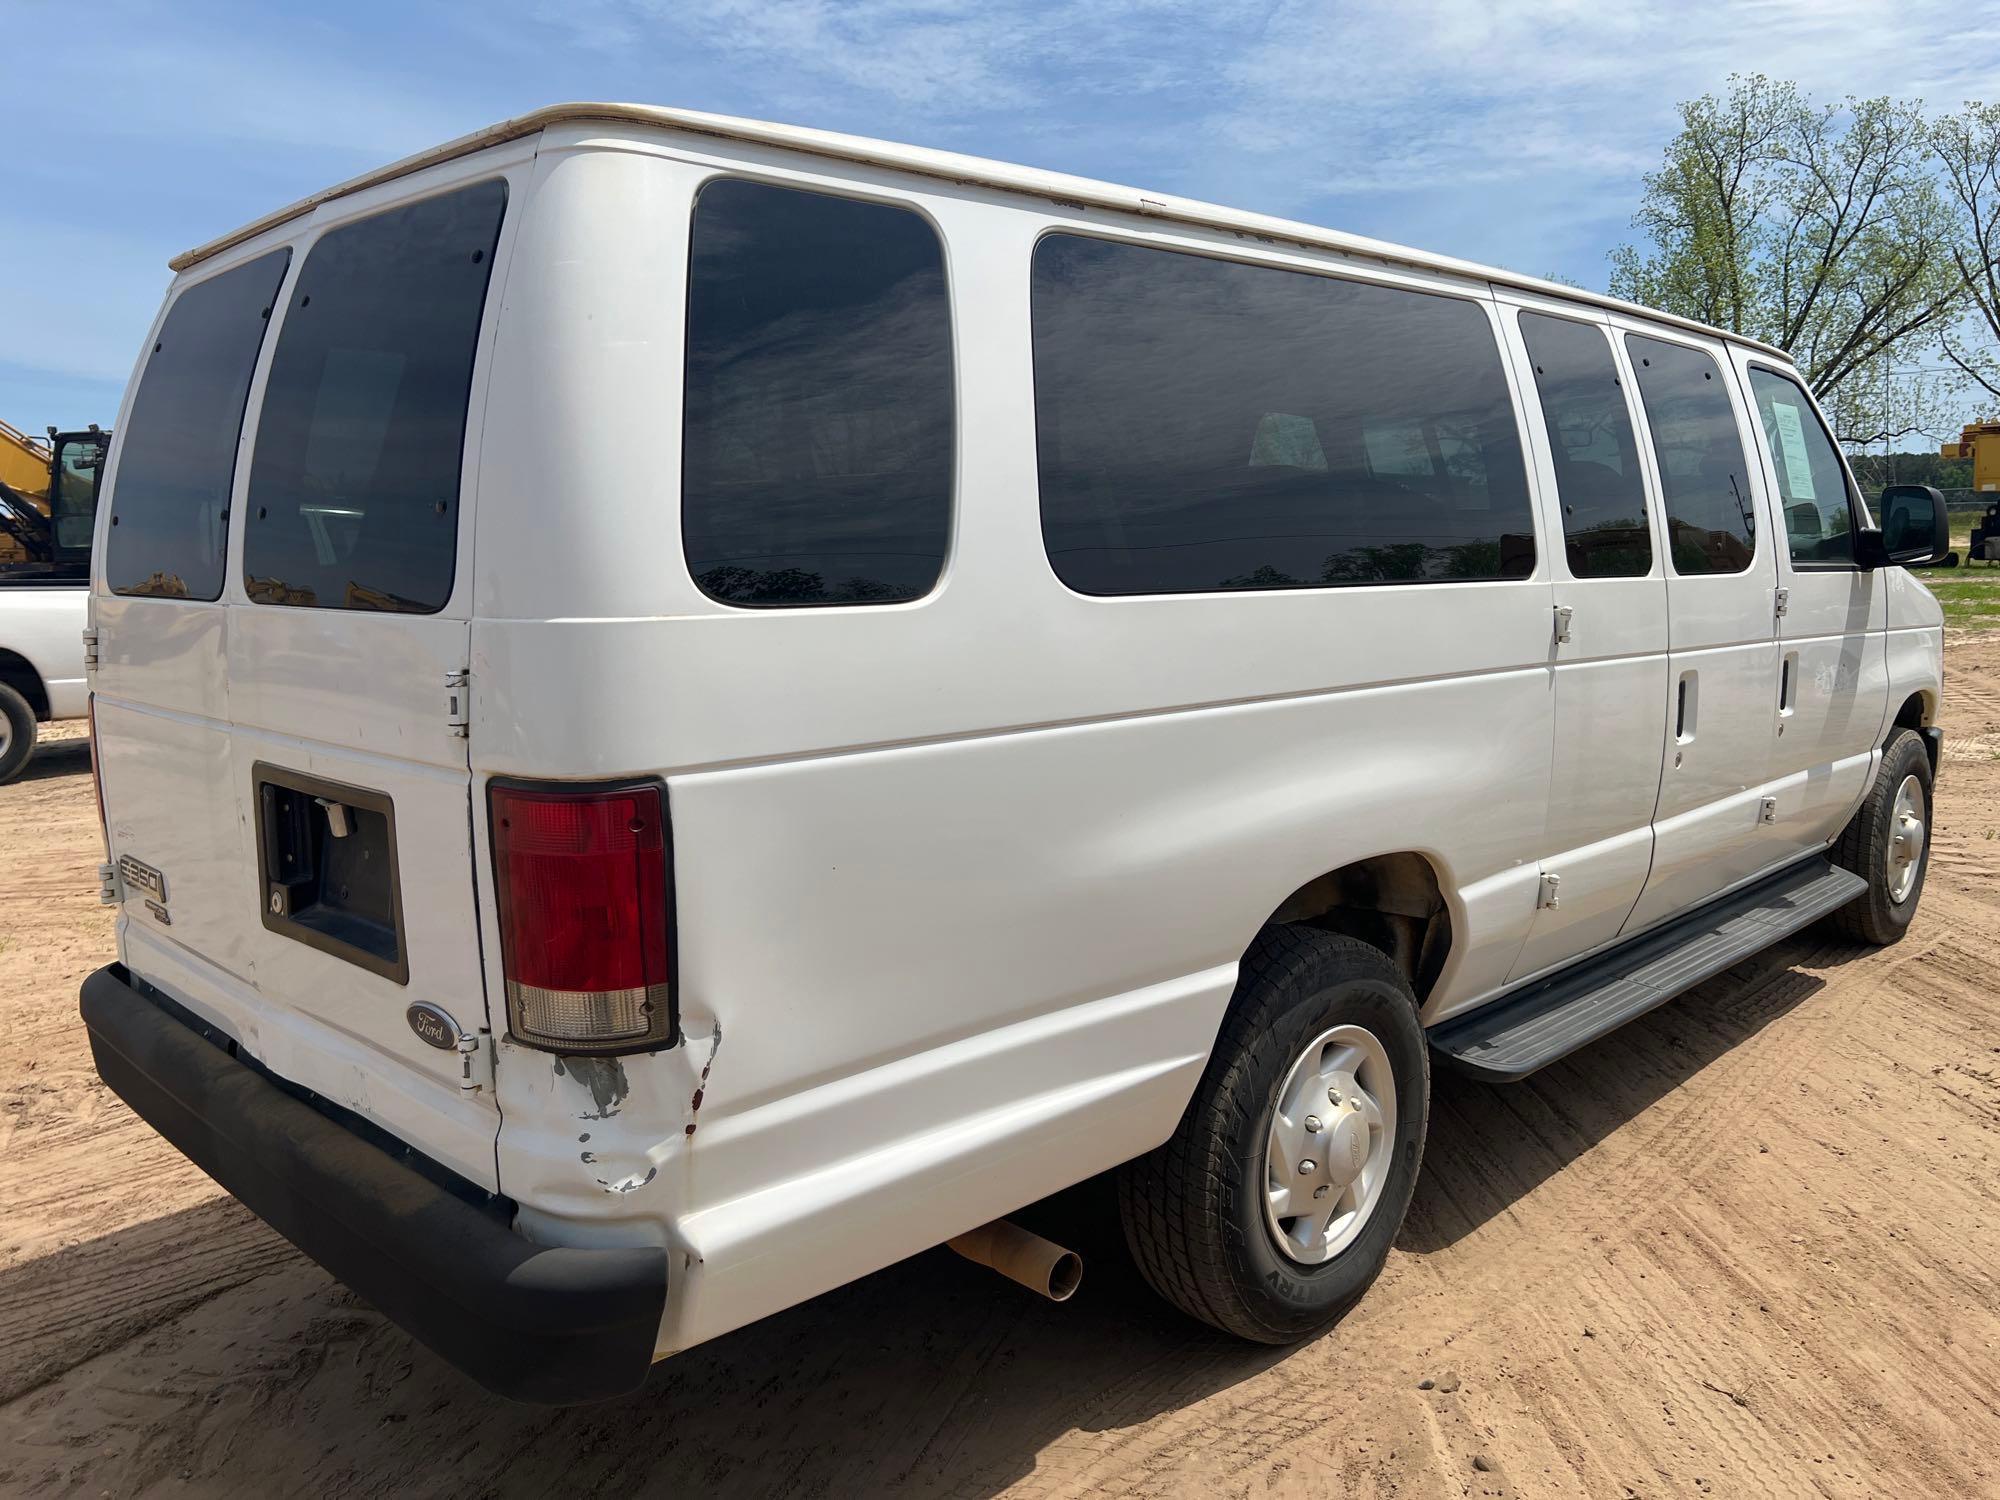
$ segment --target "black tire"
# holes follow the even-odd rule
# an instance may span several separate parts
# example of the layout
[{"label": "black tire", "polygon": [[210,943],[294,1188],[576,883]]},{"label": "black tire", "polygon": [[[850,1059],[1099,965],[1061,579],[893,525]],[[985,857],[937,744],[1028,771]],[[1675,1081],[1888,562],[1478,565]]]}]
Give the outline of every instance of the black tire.
[{"label": "black tire", "polygon": [[0,751],[0,784],[5,784],[15,779],[25,767],[33,753],[37,732],[37,721],[32,707],[18,691],[6,684],[0,682],[0,718],[4,718],[6,748]]},{"label": "black tire", "polygon": [[[1413,993],[1401,971],[1377,948],[1306,926],[1267,927],[1243,960],[1236,989],[1204,1074],[1173,1136],[1162,1146],[1119,1170],[1120,1211],[1129,1247],[1144,1276],[1159,1294],[1191,1316],[1235,1336],[1266,1344],[1288,1343],[1334,1322],[1354,1304],[1378,1275],[1410,1204],[1424,1144],[1429,1098],[1429,1057]],[[1307,1266],[1281,1253],[1264,1213],[1265,1144],[1280,1087],[1296,1059],[1321,1032],[1341,1023],[1364,1026],[1383,1044],[1393,1074],[1396,1109],[1389,1170],[1374,1209],[1353,1242],[1327,1262]]]},{"label": "black tire", "polygon": [[[1880,946],[1902,939],[1917,909],[1927,874],[1932,818],[1933,771],[1922,737],[1907,728],[1898,728],[1888,739],[1879,771],[1862,804],[1830,852],[1835,864],[1867,879],[1868,888],[1829,918],[1836,931],[1852,940]],[[1892,898],[1887,867],[1897,789],[1913,775],[1922,788],[1924,844],[1912,886],[1900,902]]]}]

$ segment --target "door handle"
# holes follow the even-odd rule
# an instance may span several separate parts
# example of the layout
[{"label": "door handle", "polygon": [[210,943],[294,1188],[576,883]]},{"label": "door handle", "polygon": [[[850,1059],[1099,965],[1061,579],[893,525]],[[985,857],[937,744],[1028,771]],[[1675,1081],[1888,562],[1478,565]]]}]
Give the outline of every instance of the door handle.
[{"label": "door handle", "polygon": [[1799,666],[1798,654],[1795,650],[1784,654],[1781,661],[1781,673],[1777,735],[1785,733],[1786,721],[1794,712],[1796,690]]},{"label": "door handle", "polygon": [[1675,744],[1685,746],[1696,738],[1698,722],[1698,671],[1690,670],[1681,674],[1677,688],[1675,720]]}]

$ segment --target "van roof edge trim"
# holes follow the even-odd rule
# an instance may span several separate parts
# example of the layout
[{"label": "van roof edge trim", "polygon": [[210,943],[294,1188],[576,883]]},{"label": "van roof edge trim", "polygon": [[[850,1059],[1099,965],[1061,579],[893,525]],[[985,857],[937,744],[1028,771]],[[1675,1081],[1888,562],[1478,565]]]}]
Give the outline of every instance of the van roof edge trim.
[{"label": "van roof edge trim", "polygon": [[1420,270],[1443,273],[1589,305],[1719,338],[1791,361],[1785,350],[1750,337],[1603,294],[1466,260],[1290,220],[974,156],[815,129],[660,106],[598,102],[573,102],[547,106],[506,120],[329,187],[170,259],[169,268],[178,273],[277,226],[308,215],[321,205],[422,170],[568,122],[601,121],[703,134],[879,166],[961,183],[972,183],[1076,204],[1308,247]]}]

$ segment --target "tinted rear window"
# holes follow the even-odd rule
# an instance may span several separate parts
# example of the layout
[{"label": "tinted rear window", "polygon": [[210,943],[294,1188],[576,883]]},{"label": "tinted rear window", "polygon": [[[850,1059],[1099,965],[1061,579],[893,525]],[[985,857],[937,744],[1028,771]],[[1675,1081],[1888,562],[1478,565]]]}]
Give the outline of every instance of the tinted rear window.
[{"label": "tinted rear window", "polygon": [[186,288],[172,304],[146,364],[123,434],[104,569],[106,583],[116,593],[202,600],[218,599],[224,574],[228,506],[246,399],[269,314],[291,256],[288,249],[275,251]]},{"label": "tinted rear window", "polygon": [[1740,572],[1750,567],[1755,551],[1755,520],[1744,452],[1732,402],[1717,362],[1703,350],[1629,333],[1626,346],[1634,364],[1660,473],[1670,535],[1669,558],[1681,575]]},{"label": "tinted rear window", "polygon": [[310,249],[295,280],[264,396],[248,490],[244,553],[245,589],[260,604],[432,613],[449,599],[454,575],[462,455],[474,356],[507,187],[491,180],[395,209],[328,232]]},{"label": "tinted rear window", "polygon": [[1074,590],[1103,595],[1524,577],[1534,569],[1533,527],[1516,417],[1488,313],[1472,301],[1069,235],[1049,235],[1036,248],[1031,287],[1043,538],[1054,570]]},{"label": "tinted rear window", "polygon": [[953,453],[953,384],[949,313],[941,245],[927,220],[904,208],[724,178],[702,188],[694,210],[688,295],[684,423],[683,536],[688,566],[699,586],[712,597],[747,607],[884,603],[918,598],[935,587],[948,543]]}]

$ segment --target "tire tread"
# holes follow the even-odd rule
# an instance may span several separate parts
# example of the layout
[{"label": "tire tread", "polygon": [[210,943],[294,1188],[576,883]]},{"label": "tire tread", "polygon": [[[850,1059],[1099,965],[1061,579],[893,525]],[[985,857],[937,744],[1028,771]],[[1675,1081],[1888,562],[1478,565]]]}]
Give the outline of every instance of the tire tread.
[{"label": "tire tread", "polygon": [[[1238,983],[1201,1080],[1176,1131],[1162,1147],[1126,1165],[1119,1175],[1120,1208],[1130,1250],[1143,1275],[1160,1295],[1188,1315],[1230,1334],[1261,1343],[1288,1343],[1310,1328],[1278,1325],[1262,1315],[1238,1294],[1228,1246],[1241,1229],[1223,1209],[1231,1182],[1241,1180],[1242,1163],[1235,1160],[1227,1143],[1243,1137],[1242,1078],[1263,1051],[1286,1045],[1278,1024],[1299,998],[1299,990],[1336,965],[1352,976],[1385,980],[1415,1002],[1403,973],[1382,951],[1358,940],[1299,925],[1267,925],[1241,961]],[[1420,1046],[1425,1092],[1429,1085],[1429,1049]]]}]

